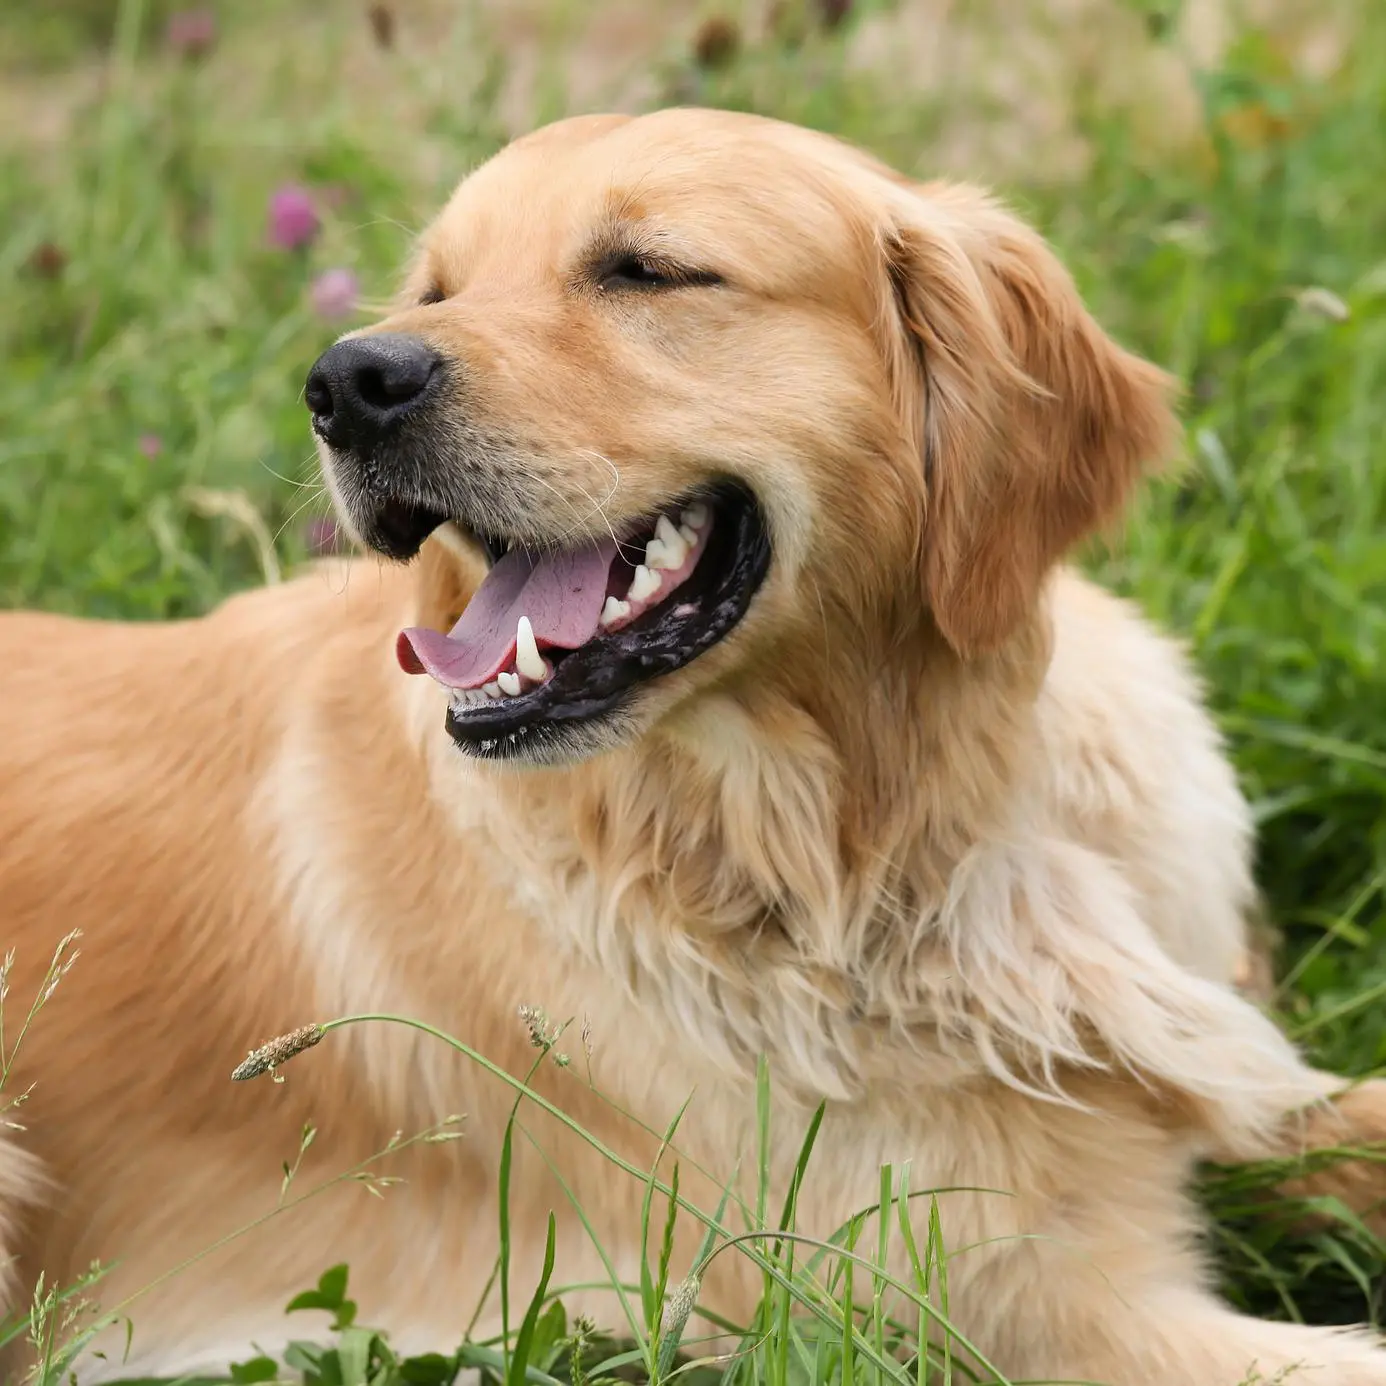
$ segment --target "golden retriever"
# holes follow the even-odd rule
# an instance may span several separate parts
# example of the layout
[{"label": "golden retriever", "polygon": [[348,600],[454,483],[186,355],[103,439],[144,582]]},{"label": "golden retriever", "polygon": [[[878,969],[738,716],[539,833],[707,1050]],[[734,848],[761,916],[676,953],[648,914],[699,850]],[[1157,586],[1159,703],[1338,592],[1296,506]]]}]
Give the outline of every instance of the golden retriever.
[{"label": "golden retriever", "polygon": [[[639,1165],[690,1091],[678,1138],[685,1194],[712,1210],[719,1180],[755,1167],[757,1060],[771,1073],[770,1207],[779,1207],[810,1111],[828,1106],[799,1206],[799,1228],[822,1237],[877,1198],[883,1163],[939,1194],[954,1323],[989,1367],[1014,1378],[1225,1386],[1253,1379],[1386,1386],[1386,1352],[1369,1335],[1240,1317],[1210,1291],[1188,1179],[1199,1156],[1254,1157],[1307,1142],[1386,1135],[1386,1090],[1316,1073],[1233,982],[1247,954],[1250,819],[1183,657],[1132,610],[1060,565],[1071,545],[1118,515],[1144,471],[1173,446],[1169,380],[1105,336],[1042,240],[976,189],[910,182],[833,138],[742,114],[676,110],[567,120],[519,140],[466,179],[421,242],[396,312],[322,355],[305,393],[338,512],[368,548],[411,565],[359,560],[233,599],[204,620],[140,627],[15,614],[1,623],[0,904],[20,997],[64,931],[81,928],[83,954],[27,1038],[12,1082],[36,1086],[0,1157],[9,1302],[100,1257],[117,1263],[100,1290],[108,1307],[273,1205],[306,1121],[323,1128],[289,1195],[448,1111],[466,1115],[459,1142],[412,1146],[377,1168],[407,1181],[373,1201],[349,1180],[159,1283],[134,1303],[133,1367],[169,1373],[307,1332],[281,1306],[333,1259],[348,1260],[362,1320],[388,1326],[403,1349],[454,1342],[489,1282],[497,1240],[497,1166],[512,1090],[416,1031],[362,1025],[334,1034],[272,1084],[231,1085],[226,1072],[254,1041],[347,1011],[401,1011],[448,1028],[517,1075],[537,1058],[517,1007],[588,1021],[533,1081],[599,1138]],[[625,1281],[637,1278],[642,1182],[527,1105],[512,1168],[513,1296],[534,1286],[551,1208],[557,1225],[556,1286],[607,1279],[571,1195]],[[700,1306],[745,1322],[762,1282],[748,1259],[729,1252],[704,1282]],[[610,1293],[574,1291],[567,1301],[623,1328]],[[1381,1194],[1361,1166],[1337,1181],[1363,1207]],[[701,1229],[683,1218],[673,1268],[688,1269]]]}]

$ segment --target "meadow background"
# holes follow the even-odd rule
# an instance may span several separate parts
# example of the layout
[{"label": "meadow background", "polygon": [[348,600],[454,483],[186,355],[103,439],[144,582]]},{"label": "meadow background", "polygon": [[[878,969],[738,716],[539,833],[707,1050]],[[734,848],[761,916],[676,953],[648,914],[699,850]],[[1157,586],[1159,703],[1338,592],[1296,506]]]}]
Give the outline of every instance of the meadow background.
[{"label": "meadow background", "polygon": [[[843,134],[918,175],[953,174],[997,186],[1058,245],[1099,317],[1129,344],[1174,371],[1185,384],[1186,465],[1150,490],[1120,543],[1088,562],[1192,645],[1261,825],[1260,873],[1276,938],[1274,1005],[1322,1063],[1357,1076],[1386,1066],[1386,27],[1379,0],[1057,0],[1039,7],[1008,0],[587,0],[260,0],[202,8],[94,0],[8,0],[0,23],[0,604],[142,620],[196,615],[239,587],[274,580],[336,541],[316,476],[300,388],[317,352],[389,294],[413,233],[460,176],[517,132],[570,111],[695,103],[762,111]],[[1385,1318],[1382,1245],[1347,1219],[1310,1233],[1260,1204],[1256,1171],[1209,1173],[1228,1294],[1259,1312],[1329,1321]],[[569,1371],[554,1323],[545,1373]],[[398,1363],[380,1381],[433,1378]],[[310,1380],[343,1378],[304,1359]]]}]

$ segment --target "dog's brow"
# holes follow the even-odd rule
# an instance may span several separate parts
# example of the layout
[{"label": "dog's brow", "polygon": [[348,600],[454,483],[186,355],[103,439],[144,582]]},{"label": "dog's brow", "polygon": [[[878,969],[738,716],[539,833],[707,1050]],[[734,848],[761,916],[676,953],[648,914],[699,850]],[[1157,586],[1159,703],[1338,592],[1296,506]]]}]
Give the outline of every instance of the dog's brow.
[{"label": "dog's brow", "polygon": [[598,224],[584,244],[581,261],[588,265],[629,256],[655,258],[681,263],[697,263],[706,258],[707,252],[673,229],[650,218],[613,215]]}]

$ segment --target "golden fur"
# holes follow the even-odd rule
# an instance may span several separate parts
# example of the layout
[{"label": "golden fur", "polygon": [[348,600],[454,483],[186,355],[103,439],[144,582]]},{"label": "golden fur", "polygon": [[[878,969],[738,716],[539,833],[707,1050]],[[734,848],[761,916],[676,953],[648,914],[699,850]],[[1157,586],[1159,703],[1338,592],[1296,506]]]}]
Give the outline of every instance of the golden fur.
[{"label": "golden fur", "polygon": [[[168,1373],[303,1332],[279,1308],[333,1259],[349,1260],[363,1321],[388,1325],[406,1349],[455,1340],[492,1268],[499,1135],[512,1095],[441,1046],[387,1027],[346,1029],[288,1068],[285,1084],[230,1085],[226,1073],[249,1045],[306,1021],[358,1010],[401,1010],[444,1026],[517,1074],[534,1061],[517,1006],[591,1020],[593,1080],[611,1101],[658,1130],[695,1088],[680,1134],[685,1189],[710,1209],[724,1178],[753,1140],[756,1056],[771,1061],[776,1207],[810,1109],[830,1100],[800,1208],[802,1229],[823,1235],[876,1197],[880,1164],[911,1162],[911,1186],[992,1189],[941,1196],[954,1319],[1002,1371],[1025,1378],[1225,1386],[1302,1365],[1308,1382],[1384,1386],[1386,1353],[1364,1334],[1254,1322],[1209,1293],[1186,1184],[1197,1156],[1250,1157],[1321,1139],[1386,1135],[1386,1088],[1368,1084],[1343,1103],[1233,983],[1246,967],[1250,818],[1182,656],[1131,609],[1057,564],[1073,542],[1113,517],[1173,437],[1166,378],[1103,334],[1043,241],[978,191],[910,184],[827,137],[745,116],[674,111],[568,121],[521,140],[466,180],[424,239],[389,331],[419,333],[466,372],[466,460],[535,543],[640,515],[716,471],[740,476],[765,504],[775,561],[744,622],[692,665],[648,686],[623,737],[577,764],[499,769],[464,758],[443,732],[444,693],[397,670],[393,639],[407,623],[448,627],[479,577],[479,559],[441,533],[410,570],[358,559],[231,600],[203,621],[139,628],[17,613],[0,620],[0,912],[23,998],[62,932],[81,928],[83,954],[26,1042],[16,1083],[35,1083],[24,1131],[0,1146],[0,1213],[15,1304],[33,1281],[122,1257],[102,1293],[108,1304],[272,1205],[305,1120],[322,1128],[302,1178],[363,1159],[398,1129],[465,1112],[465,1139],[397,1157],[407,1183],[377,1202],[348,1184],[164,1282],[134,1307],[134,1364]],[[514,1166],[515,1286],[532,1286],[550,1208],[558,1222],[557,1284],[605,1278],[552,1169],[559,1169],[627,1280],[635,1277],[641,1184],[528,1110]],[[619,302],[573,290],[573,260],[611,222],[637,226],[723,275],[722,288]],[[604,1141],[645,1163],[657,1143],[591,1089],[574,1028],[571,1069],[542,1065],[535,1081]],[[759,1280],[727,1254],[702,1302],[744,1318]],[[1340,1183],[1361,1207],[1383,1192],[1358,1169]],[[675,1257],[682,1274],[698,1235],[687,1226]]]}]

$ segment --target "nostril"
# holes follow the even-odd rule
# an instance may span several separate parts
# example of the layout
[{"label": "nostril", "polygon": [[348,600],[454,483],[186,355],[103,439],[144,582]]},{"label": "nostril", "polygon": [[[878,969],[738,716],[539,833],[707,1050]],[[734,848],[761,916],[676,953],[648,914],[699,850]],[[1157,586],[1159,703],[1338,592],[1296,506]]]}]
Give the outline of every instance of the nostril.
[{"label": "nostril", "polygon": [[334,411],[334,401],[329,387],[321,375],[314,373],[306,383],[304,396],[306,405],[314,416],[322,418],[330,418]]},{"label": "nostril", "polygon": [[354,384],[357,397],[369,407],[385,413],[418,397],[427,386],[437,364],[437,359],[430,354],[412,354],[391,356],[382,361],[362,365],[356,373]]},{"label": "nostril", "polygon": [[388,409],[396,401],[387,390],[382,372],[378,369],[366,368],[358,372],[354,382],[357,395],[363,403],[378,410]]},{"label": "nostril", "polygon": [[384,411],[415,397],[427,382],[427,375],[413,371],[401,372],[368,367],[360,370],[355,382],[358,395],[368,406]]}]

